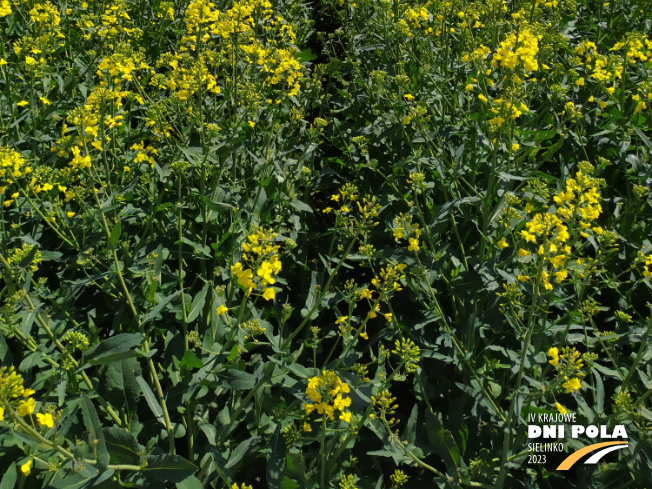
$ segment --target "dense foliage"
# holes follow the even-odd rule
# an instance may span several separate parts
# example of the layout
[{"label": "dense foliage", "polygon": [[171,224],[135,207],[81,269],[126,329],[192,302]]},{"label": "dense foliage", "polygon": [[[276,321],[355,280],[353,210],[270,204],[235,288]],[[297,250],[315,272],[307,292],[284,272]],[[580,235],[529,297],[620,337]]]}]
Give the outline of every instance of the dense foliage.
[{"label": "dense foliage", "polygon": [[[0,0],[0,473],[0,488],[164,487],[248,489],[438,487],[645,487],[652,484],[651,344],[652,208],[652,4],[647,0],[485,0],[314,0],[158,1]],[[575,414],[578,423],[626,428],[629,446],[593,465],[578,464],[569,472],[554,470],[568,454],[598,439],[566,437],[563,453],[547,453],[547,463],[531,463],[527,426],[531,415]]]}]

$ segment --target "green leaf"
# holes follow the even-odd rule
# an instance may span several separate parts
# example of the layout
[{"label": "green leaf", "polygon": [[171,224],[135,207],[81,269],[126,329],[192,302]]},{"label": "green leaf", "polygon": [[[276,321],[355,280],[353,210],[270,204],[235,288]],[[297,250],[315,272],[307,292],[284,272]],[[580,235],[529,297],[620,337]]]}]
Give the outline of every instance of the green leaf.
[{"label": "green leaf", "polygon": [[194,476],[190,476],[180,482],[176,483],[177,489],[203,489],[204,487],[199,479]]},{"label": "green leaf", "polygon": [[147,403],[151,410],[155,416],[156,420],[160,422],[163,426],[167,426],[166,425],[164,414],[162,409],[156,397],[150,387],[141,375],[135,378],[141,388]]},{"label": "green leaf", "polygon": [[192,302],[190,309],[187,316],[187,323],[190,323],[196,319],[199,315],[203,308],[205,304],[206,298],[210,285],[207,283],[202,289],[195,297]]},{"label": "green leaf", "polygon": [[91,365],[105,365],[117,361],[135,356],[137,353],[133,348],[141,343],[143,339],[142,335],[138,333],[122,333],[102,341],[97,345],[85,352],[84,356],[85,362]]},{"label": "green leaf", "polygon": [[426,430],[428,438],[434,450],[444,461],[447,467],[448,471],[456,471],[461,458],[456,442],[450,431],[444,428],[437,416],[426,410]]},{"label": "green leaf", "polygon": [[113,426],[103,429],[105,437],[107,448],[110,454],[111,461],[115,464],[139,465],[141,456],[138,454],[145,449],[138,443],[135,436],[125,428],[117,426]]},{"label": "green leaf", "polygon": [[259,435],[245,440],[239,444],[232,452],[230,456],[228,461],[225,466],[226,469],[230,469],[236,466],[243,458],[247,453],[251,452],[251,448],[259,443],[260,439]]},{"label": "green leaf", "polygon": [[605,397],[604,388],[603,382],[601,377],[596,368],[591,368],[595,380],[596,386],[595,384],[596,392],[596,404],[597,412],[599,416],[603,415],[604,411],[604,401]]},{"label": "green leaf", "polygon": [[0,336],[0,359],[3,365],[11,365],[13,362],[13,356],[3,336]]},{"label": "green leaf", "polygon": [[287,453],[286,458],[286,472],[295,479],[305,484],[306,480],[306,476],[305,474],[306,470],[305,463],[302,452],[298,452],[293,450]]},{"label": "green leaf", "polygon": [[190,350],[187,350],[184,355],[181,361],[181,364],[189,368],[200,368],[203,366],[203,362]]},{"label": "green leaf", "polygon": [[17,479],[17,470],[16,463],[12,462],[10,466],[4,470],[6,471],[0,483],[0,489],[13,489],[16,483]]},{"label": "green leaf", "polygon": [[306,49],[299,52],[295,52],[292,54],[295,59],[300,63],[311,61],[317,59],[317,56],[313,54],[311,50],[310,49]]},{"label": "green leaf", "polygon": [[27,255],[22,259],[18,265],[20,269],[26,269],[32,262],[37,251],[38,251],[38,247],[37,246],[33,246]]},{"label": "green leaf", "polygon": [[295,198],[290,203],[290,204],[293,208],[297,210],[302,211],[309,213],[313,213],[313,211],[311,207],[305,203]]},{"label": "green leaf", "polygon": [[233,390],[246,390],[251,389],[255,386],[257,378],[252,374],[234,369],[230,369],[218,373],[222,385]]},{"label": "green leaf", "polygon": [[36,317],[39,312],[39,308],[36,308],[30,311],[29,311],[24,315],[20,330],[26,337],[30,337],[32,326]]},{"label": "green leaf", "polygon": [[180,241],[175,242],[175,245],[178,245],[182,243],[188,244],[190,246],[197,252],[211,259],[211,251],[210,247],[192,241],[187,238],[183,237]]},{"label": "green leaf", "polygon": [[140,364],[136,358],[130,358],[111,363],[102,370],[104,381],[101,387],[106,390],[111,402],[118,406],[125,401],[129,409],[135,411],[139,400],[141,390],[135,378],[143,373]]},{"label": "green leaf", "polygon": [[277,425],[269,445],[271,449],[271,454],[268,459],[266,472],[267,484],[270,489],[276,489],[279,487],[279,483],[284,465],[286,448],[282,433],[281,423],[277,424]]},{"label": "green leaf", "polygon": [[115,248],[119,241],[121,233],[121,223],[119,220],[114,226],[112,230],[109,238],[107,244],[107,249],[112,250]]},{"label": "green leaf", "polygon": [[280,484],[280,489],[297,489],[300,487],[299,483],[295,481],[287,476],[284,476]]},{"label": "green leaf", "polygon": [[404,436],[407,441],[411,444],[414,444],[416,437],[416,431],[418,415],[418,406],[416,403],[413,407],[410,417],[408,420]]},{"label": "green leaf", "polygon": [[91,442],[94,447],[97,462],[96,467],[100,472],[106,470],[110,459],[106,446],[102,426],[100,422],[94,406],[91,401],[84,393],[80,393],[80,405],[85,426],[89,429],[92,438]]},{"label": "green leaf", "polygon": [[157,456],[148,456],[146,460],[146,466],[141,470],[143,474],[156,480],[162,483],[168,482],[173,483],[181,482],[195,472],[197,468],[194,464],[180,456],[176,455],[161,455]]},{"label": "green leaf", "polygon": [[141,327],[157,316],[168,303],[181,293],[181,290],[177,290],[177,291],[169,295],[159,302],[155,308],[146,315],[140,325]]}]

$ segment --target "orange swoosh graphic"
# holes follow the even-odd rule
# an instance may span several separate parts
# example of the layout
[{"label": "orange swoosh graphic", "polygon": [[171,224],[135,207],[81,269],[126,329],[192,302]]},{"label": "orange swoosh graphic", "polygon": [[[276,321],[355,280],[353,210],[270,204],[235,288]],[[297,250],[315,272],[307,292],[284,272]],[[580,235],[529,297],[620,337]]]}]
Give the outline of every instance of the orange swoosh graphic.
[{"label": "orange swoosh graphic", "polygon": [[570,455],[558,466],[556,470],[567,470],[571,468],[581,457],[600,448],[613,445],[622,444],[627,444],[627,442],[619,441],[614,441],[612,442],[603,442],[590,445],[583,448],[577,451]]}]

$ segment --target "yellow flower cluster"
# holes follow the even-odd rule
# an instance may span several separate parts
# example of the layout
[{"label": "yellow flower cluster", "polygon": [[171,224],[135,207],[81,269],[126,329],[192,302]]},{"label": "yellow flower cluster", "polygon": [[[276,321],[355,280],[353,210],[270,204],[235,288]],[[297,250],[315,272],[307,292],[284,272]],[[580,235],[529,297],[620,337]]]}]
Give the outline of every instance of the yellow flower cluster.
[{"label": "yellow flower cluster", "polygon": [[[562,386],[568,393],[581,389],[581,384],[580,380],[585,374],[581,371],[584,367],[583,361],[580,357],[580,353],[574,348],[564,347],[560,355],[558,347],[551,347],[547,353],[551,358],[548,362],[559,370],[565,381]],[[574,376],[569,378],[569,374]]]},{"label": "yellow flower cluster", "polygon": [[[185,100],[189,94],[194,93],[191,86],[205,83],[207,91],[218,94],[220,90],[213,75],[213,67],[225,61],[235,65],[240,50],[250,67],[256,67],[264,76],[263,85],[267,88],[286,88],[288,96],[296,96],[300,88],[300,82],[304,69],[293,56],[295,49],[292,45],[296,38],[294,31],[281,16],[274,17],[271,3],[267,0],[250,0],[238,1],[224,13],[217,11],[213,3],[206,0],[195,0],[189,4],[184,17],[186,28],[186,34],[182,39],[181,52],[198,50],[197,46],[201,43],[203,53],[191,69],[181,65],[168,64],[174,71],[168,74],[168,88],[175,90],[170,85],[180,85],[183,91],[181,100]],[[262,30],[267,35],[264,42],[257,38],[257,33]],[[219,39],[226,41],[227,45],[217,50]],[[278,36],[278,40],[272,39],[274,33]],[[230,59],[223,59],[227,52]],[[179,55],[175,53],[173,57],[178,59]],[[285,43],[288,47],[278,47]]]},{"label": "yellow flower cluster", "polygon": [[594,42],[587,40],[582,40],[579,45],[575,47],[575,53],[579,56],[577,60],[578,66],[584,68],[587,72],[589,78],[601,82],[617,78],[621,78],[623,67],[619,59],[615,57],[610,57],[600,54]]},{"label": "yellow flower cluster", "polygon": [[[602,208],[599,202],[600,195],[598,190],[599,180],[584,174],[578,170],[574,179],[568,179],[566,182],[566,189],[553,198],[558,207],[556,213],[566,220],[573,220],[577,219],[580,226],[584,231],[591,227],[591,222],[595,221],[601,214]],[[592,231],[597,234],[602,234],[602,228],[593,226]],[[585,231],[581,232],[582,237],[587,238],[589,234]]]},{"label": "yellow flower cluster", "polygon": [[86,33],[82,36],[87,40],[91,40],[95,37],[101,42],[113,40],[116,38],[130,38],[135,41],[142,35],[142,31],[138,28],[131,27],[133,24],[128,12],[130,6],[123,0],[115,0],[107,4],[96,4],[97,11],[93,10],[94,5],[82,4],[83,8],[87,10],[82,14],[77,22],[77,27],[82,31]]},{"label": "yellow flower cluster", "polygon": [[352,419],[352,413],[345,409],[351,405],[351,398],[347,396],[350,392],[350,388],[348,384],[342,381],[340,377],[333,371],[329,370],[324,370],[319,376],[310,378],[305,392],[313,403],[304,403],[304,409],[308,415],[315,411],[320,415],[326,414],[332,422],[336,411],[340,411],[339,419],[344,421],[350,423]]},{"label": "yellow flower cluster", "polygon": [[652,254],[650,255],[644,256],[644,267],[643,274],[645,278],[652,276],[652,271],[648,268],[652,266]]},{"label": "yellow flower cluster", "polygon": [[163,90],[168,88],[175,97],[182,101],[187,100],[202,89],[205,93],[220,94],[221,90],[217,83],[217,79],[212,73],[211,63],[215,56],[208,54],[201,54],[197,57],[185,53],[166,53],[160,57],[157,63],[157,67],[167,67],[166,73],[153,76],[150,82],[151,85]]},{"label": "yellow flower cluster", "polygon": [[378,225],[380,223],[375,220],[378,216],[380,206],[374,197],[364,197],[360,199],[358,193],[358,188],[353,184],[347,183],[340,188],[338,192],[332,195],[330,200],[340,205],[339,209],[334,209],[330,206],[325,208],[322,212],[327,214],[332,213],[336,215],[336,227],[344,228],[349,235],[354,236],[364,235],[368,229]]},{"label": "yellow flower cluster", "polygon": [[645,62],[652,59],[652,41],[649,40],[646,35],[638,32],[629,32],[622,41],[615,44],[609,51],[617,51],[624,50],[626,58],[630,64],[634,64],[637,61]]},{"label": "yellow flower cluster", "polygon": [[403,264],[399,264],[395,265],[389,265],[386,267],[381,269],[379,273],[371,281],[372,285],[378,290],[382,297],[386,297],[388,293],[401,291],[402,289],[400,281],[405,278],[403,271],[408,265]]},{"label": "yellow flower cluster", "polygon": [[[0,196],[3,196],[8,187],[15,183],[15,179],[32,172],[32,169],[25,157],[10,147],[0,147]],[[15,198],[19,196],[18,192],[13,192],[10,199],[4,200],[3,203],[6,207],[12,204]]]},{"label": "yellow flower cluster", "polygon": [[1,0],[0,3],[0,17],[2,17],[9,16],[12,12],[11,5],[8,0]]},{"label": "yellow flower cluster", "polygon": [[433,31],[433,28],[429,26],[431,16],[427,8],[423,7],[411,8],[413,7],[408,7],[403,14],[403,18],[400,19],[397,26],[400,31],[409,38],[414,37],[414,31],[422,29],[425,35]]},{"label": "yellow flower cluster", "polygon": [[392,229],[395,241],[398,241],[407,236],[409,244],[408,250],[416,252],[419,251],[420,247],[419,239],[421,234],[421,230],[418,223],[412,223],[412,216],[401,213],[399,216],[394,219],[394,225]]},{"label": "yellow flower cluster", "polygon": [[[573,252],[571,233],[576,230],[581,237],[587,239],[591,233],[599,236],[603,234],[603,228],[593,225],[603,211],[599,201],[600,195],[598,189],[601,181],[578,171],[574,178],[569,178],[566,182],[565,189],[553,197],[555,205],[550,207],[547,212],[537,213],[525,223],[524,229],[520,230],[518,234],[522,241],[516,253],[522,262],[531,262],[537,265],[537,272],[544,288],[549,291],[553,289],[552,280],[560,285],[569,275],[569,267],[577,269],[580,277],[584,276],[586,270],[592,263],[582,258],[571,259]],[[503,237],[496,245],[502,250],[510,245]],[[532,278],[528,275],[521,272],[518,276],[518,281],[525,282]],[[592,166],[586,162],[580,162],[581,167],[590,170]],[[530,212],[534,209],[528,203],[525,211]],[[538,256],[540,260],[533,260],[532,256]]]},{"label": "yellow flower cluster", "polygon": [[23,417],[33,413],[36,405],[36,400],[31,397],[36,391],[24,388],[22,376],[16,372],[13,366],[9,368],[5,367],[0,367],[0,421],[4,420],[5,409],[8,407],[15,409],[19,416]]},{"label": "yellow flower cluster", "polygon": [[[21,248],[16,248],[12,253],[6,260],[15,267],[19,267],[21,262],[29,256],[33,251],[35,245],[30,245],[24,242]],[[38,271],[38,265],[42,260],[42,256],[40,250],[37,249],[33,254],[31,261],[29,265],[29,271],[34,272]]]},{"label": "yellow flower cluster", "polygon": [[283,267],[278,255],[279,245],[274,245],[273,240],[278,235],[270,229],[266,230],[261,227],[248,236],[246,242],[242,244],[242,260],[245,265],[240,261],[231,266],[231,274],[236,279],[238,284],[246,290],[248,294],[259,287],[263,289],[262,296],[265,300],[271,300],[275,298],[275,290],[271,287],[276,281],[273,275],[277,275]]},{"label": "yellow flower cluster", "polygon": [[538,43],[540,36],[535,35],[529,28],[525,28],[517,32],[510,33],[505,40],[501,42],[499,47],[494,54],[491,62],[492,68],[504,67],[513,70],[520,66],[526,71],[533,72],[538,70],[538,62],[536,57],[539,50]]}]

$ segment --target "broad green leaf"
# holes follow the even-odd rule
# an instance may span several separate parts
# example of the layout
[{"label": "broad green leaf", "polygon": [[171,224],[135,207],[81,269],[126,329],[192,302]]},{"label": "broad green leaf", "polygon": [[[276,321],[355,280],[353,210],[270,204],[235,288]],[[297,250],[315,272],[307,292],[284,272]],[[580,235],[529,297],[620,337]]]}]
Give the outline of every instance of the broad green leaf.
[{"label": "broad green leaf", "polygon": [[164,426],[166,426],[164,413],[156,397],[148,384],[142,376],[137,376],[136,380],[140,386],[145,397],[147,403],[155,417],[155,419],[159,422]]},{"label": "broad green leaf", "polygon": [[199,479],[192,475],[177,483],[176,484],[177,489],[204,489],[204,486]]},{"label": "broad green leaf", "polygon": [[438,417],[429,411],[426,411],[426,421],[425,426],[428,439],[434,450],[444,461],[449,471],[453,471],[457,469],[461,458],[459,452],[456,442],[450,431],[443,427]]},{"label": "broad green leaf", "polygon": [[15,462],[13,462],[4,470],[6,470],[0,482],[0,489],[14,489],[17,479],[17,467]]},{"label": "broad green leaf", "polygon": [[191,323],[198,317],[204,306],[206,301],[206,297],[208,292],[210,288],[210,284],[205,284],[201,291],[197,294],[193,300],[187,315],[186,323]]},{"label": "broad green leaf", "polygon": [[111,402],[117,405],[126,402],[127,406],[130,410],[135,410],[140,397],[141,388],[135,378],[143,373],[138,359],[134,358],[129,358],[114,362],[103,368],[102,372],[104,380],[100,387],[107,392],[107,399]]},{"label": "broad green leaf", "polygon": [[414,444],[416,437],[416,433],[418,414],[418,406],[419,405],[415,404],[412,409],[410,417],[408,420],[405,432],[404,437],[410,444]]},{"label": "broad green leaf", "polygon": [[312,53],[311,49],[306,49],[299,52],[293,52],[292,54],[295,59],[300,63],[317,59],[317,56]]},{"label": "broad green leaf", "polygon": [[197,357],[195,353],[188,349],[184,354],[184,355],[181,361],[181,364],[189,368],[200,368],[203,366],[203,362]]},{"label": "broad green leaf", "polygon": [[178,289],[177,291],[169,295],[159,302],[156,307],[145,316],[142,321],[140,325],[142,328],[146,324],[151,320],[157,317],[166,305],[172,300],[178,296],[182,292]]},{"label": "broad green leaf", "polygon": [[252,451],[251,449],[258,444],[260,440],[260,436],[256,436],[247,439],[242,442],[232,451],[228,461],[225,466],[226,469],[230,469],[236,466],[243,458],[246,455]]},{"label": "broad green leaf", "polygon": [[179,483],[196,472],[197,468],[194,464],[180,456],[176,455],[166,455],[148,456],[146,460],[146,466],[142,469],[142,473],[148,477],[163,483]]},{"label": "broad green leaf", "polygon": [[121,333],[105,340],[103,340],[84,354],[85,362],[91,365],[106,365],[113,362],[135,356],[137,353],[133,348],[140,344],[144,337],[138,333]]},{"label": "broad green leaf", "polygon": [[252,374],[234,369],[227,369],[229,370],[222,371],[218,373],[221,385],[222,385],[229,389],[236,390],[245,390],[252,389],[256,383],[257,377]]},{"label": "broad green leaf", "polygon": [[144,448],[139,444],[135,436],[125,428],[116,426],[112,426],[103,429],[106,441],[106,445],[111,457],[111,461],[115,464],[140,465],[140,453],[144,452]]},{"label": "broad green leaf", "polygon": [[267,484],[270,489],[276,489],[278,488],[285,461],[285,457],[286,449],[284,439],[282,435],[282,430],[280,422],[276,427],[276,428],[269,444],[271,451],[271,453],[267,460],[267,467],[266,474]]},{"label": "broad green leaf", "polygon": [[82,392],[80,395],[80,406],[82,410],[82,414],[86,428],[90,431],[91,437],[91,442],[94,447],[97,462],[96,466],[98,470],[105,471],[109,463],[109,454],[106,447],[102,426],[100,422],[94,406],[91,400]]},{"label": "broad green leaf", "polygon": [[121,233],[121,223],[119,220],[114,226],[110,234],[107,244],[107,249],[112,250],[115,248],[119,241]]}]

